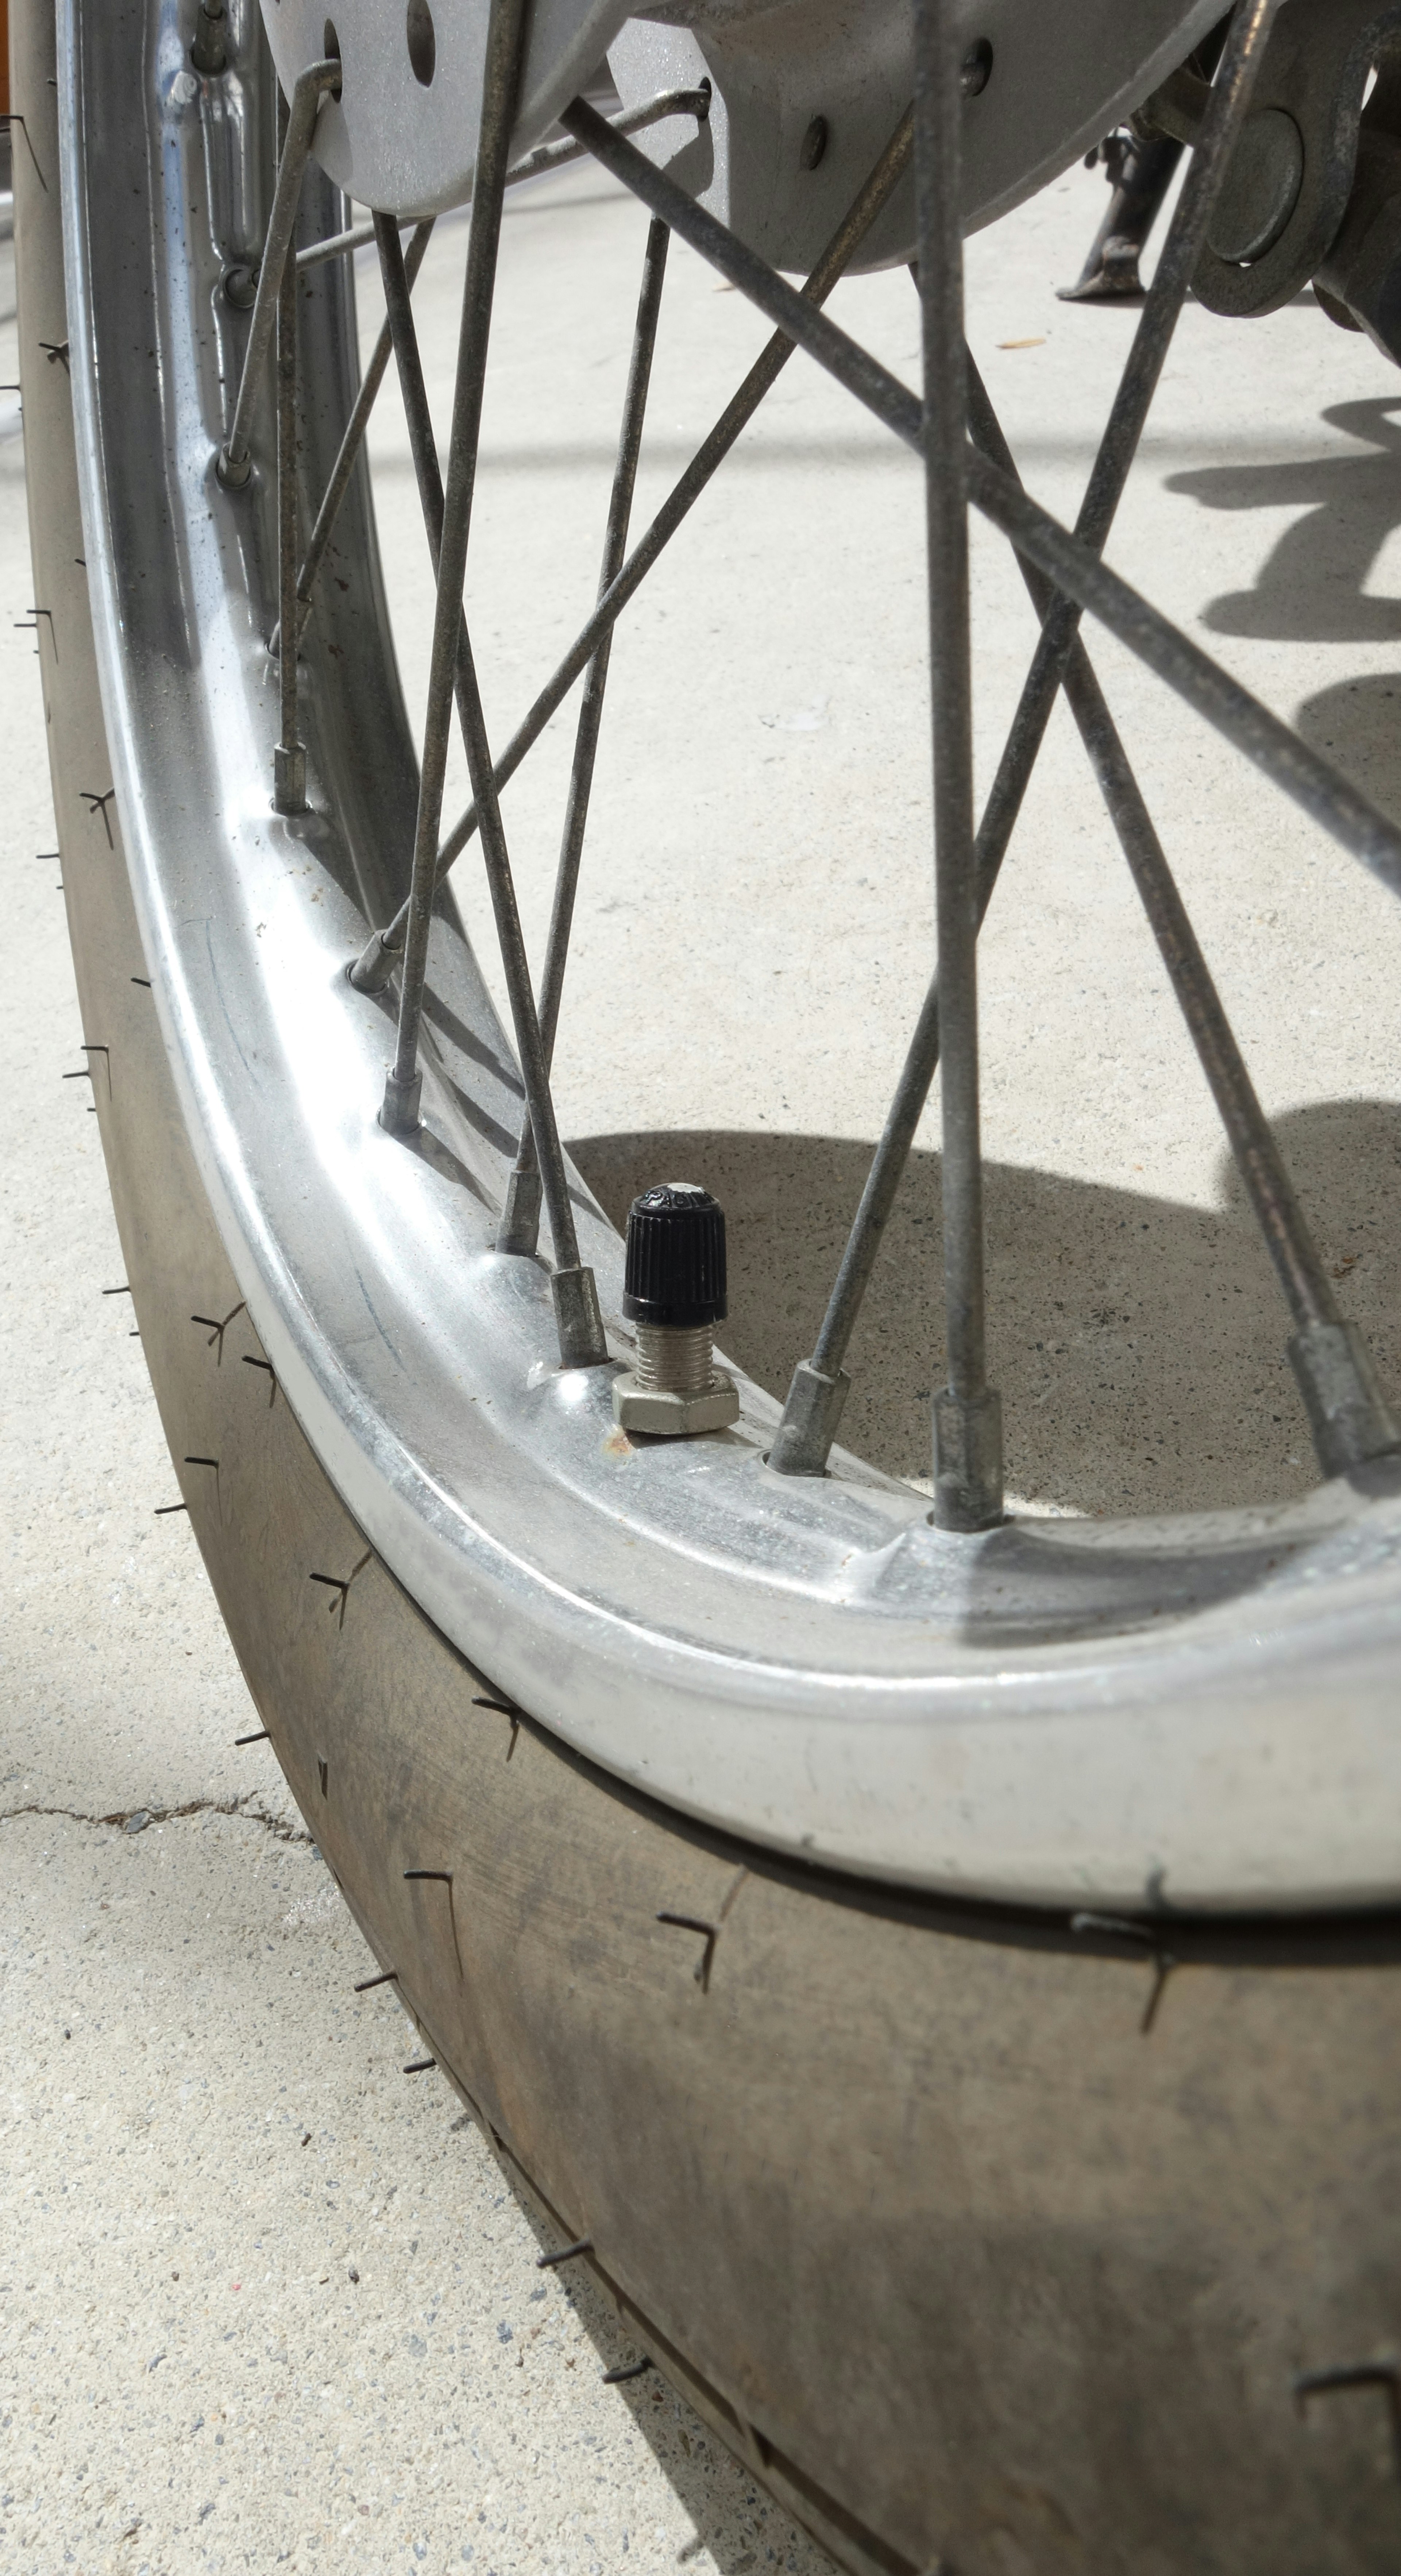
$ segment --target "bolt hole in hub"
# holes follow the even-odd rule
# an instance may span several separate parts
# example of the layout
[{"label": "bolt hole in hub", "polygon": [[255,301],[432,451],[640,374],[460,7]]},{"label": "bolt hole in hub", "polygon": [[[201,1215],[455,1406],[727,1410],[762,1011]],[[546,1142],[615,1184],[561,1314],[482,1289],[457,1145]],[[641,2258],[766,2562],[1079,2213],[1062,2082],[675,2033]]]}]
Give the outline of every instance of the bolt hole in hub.
[{"label": "bolt hole in hub", "polygon": [[825,154],[828,140],[828,127],[826,118],[819,114],[812,119],[805,133],[800,150],[800,164],[804,170],[815,170],[820,164]]},{"label": "bolt hole in hub", "polygon": [[992,44],[985,36],[976,40],[966,51],[961,64],[960,83],[962,94],[965,98],[979,97],[986,88],[993,71],[994,54]]},{"label": "bolt hole in hub", "polygon": [[427,0],[408,0],[406,15],[406,38],[409,60],[415,79],[425,88],[433,84],[436,68],[436,35],[433,18]]}]

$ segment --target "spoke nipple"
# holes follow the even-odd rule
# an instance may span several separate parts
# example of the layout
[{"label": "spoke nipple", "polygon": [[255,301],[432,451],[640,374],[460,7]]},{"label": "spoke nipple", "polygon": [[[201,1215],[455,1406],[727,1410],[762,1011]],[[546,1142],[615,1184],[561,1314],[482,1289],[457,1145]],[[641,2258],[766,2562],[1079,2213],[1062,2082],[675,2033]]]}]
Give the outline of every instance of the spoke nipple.
[{"label": "spoke nipple", "polygon": [[964,98],[978,97],[985,90],[991,77],[994,61],[993,46],[986,37],[977,39],[965,52],[960,67],[960,91]]},{"label": "spoke nipple", "polygon": [[354,990],[376,996],[386,989],[400,960],[398,955],[387,943],[383,932],[375,930],[359,956],[347,964],[346,977]]},{"label": "spoke nipple", "polygon": [[502,1215],[494,1247],[499,1253],[532,1256],[537,1251],[542,1202],[542,1178],[537,1164],[528,1169],[514,1168],[509,1176]]},{"label": "spoke nipple", "polygon": [[935,1526],[950,1531],[973,1533],[998,1525],[1004,1518],[1002,1452],[1001,1402],[996,1390],[985,1387],[976,1395],[962,1398],[951,1389],[942,1390],[934,1402],[934,1508],[930,1516]]},{"label": "spoke nipple", "polygon": [[609,1358],[593,1270],[584,1264],[553,1271],[551,1285],[562,1368],[588,1368],[607,1364]]},{"label": "spoke nipple", "polygon": [[815,1360],[803,1360],[796,1367],[784,1412],[766,1462],[776,1473],[791,1475],[824,1476],[851,1381],[844,1369],[829,1373],[819,1370]]},{"label": "spoke nipple", "polygon": [[1340,1475],[1373,1459],[1394,1454],[1401,1443],[1401,1435],[1382,1389],[1372,1356],[1358,1327],[1350,1323],[1315,1322],[1300,1329],[1289,1341],[1288,1353],[1309,1419],[1316,1452],[1325,1476]]},{"label": "spoke nipple", "polygon": [[255,267],[248,263],[238,263],[225,270],[221,281],[224,295],[230,305],[240,311],[250,310],[256,301],[258,273]]},{"label": "spoke nipple", "polygon": [[401,1079],[391,1067],[387,1073],[384,1097],[379,1114],[379,1123],[390,1135],[405,1136],[416,1133],[420,1125],[420,1109],[422,1086],[422,1072],[418,1068],[406,1079]]},{"label": "spoke nipple", "polygon": [[195,70],[206,77],[216,76],[226,70],[227,52],[225,41],[225,0],[200,0],[194,37],[191,46],[191,61]]},{"label": "spoke nipple", "polygon": [[813,117],[803,136],[799,152],[799,167],[805,171],[816,170],[825,156],[829,133],[828,122],[824,115],[818,114]]},{"label": "spoke nipple", "polygon": [[219,481],[226,489],[241,490],[247,485],[251,474],[251,455],[246,453],[240,458],[236,458],[228,447],[224,445],[218,452],[216,460],[216,473]]},{"label": "spoke nipple", "polygon": [[294,743],[290,746],[276,745],[274,756],[274,810],[282,815],[298,814],[307,811],[306,780],[306,755],[303,746]]},{"label": "spoke nipple", "polygon": [[725,1222],[723,1212],[709,1191],[693,1183],[664,1183],[644,1192],[632,1203],[627,1226],[623,1315],[637,1326],[637,1367],[614,1381],[614,1416],[622,1428],[664,1436],[686,1436],[724,1428],[739,1416],[739,1397],[732,1380],[714,1367],[713,1326],[727,1314]]}]

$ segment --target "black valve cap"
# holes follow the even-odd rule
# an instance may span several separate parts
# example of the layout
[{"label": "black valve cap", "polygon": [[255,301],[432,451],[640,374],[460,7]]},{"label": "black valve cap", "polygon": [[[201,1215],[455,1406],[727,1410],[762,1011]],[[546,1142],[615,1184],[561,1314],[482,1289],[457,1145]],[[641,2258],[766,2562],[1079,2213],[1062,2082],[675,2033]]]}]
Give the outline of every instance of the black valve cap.
[{"label": "black valve cap", "polygon": [[625,1289],[621,1308],[626,1319],[642,1324],[694,1328],[723,1320],[727,1314],[725,1221],[723,1211],[708,1191],[696,1185],[674,1182],[654,1186],[635,1199],[629,1213],[626,1238]]}]

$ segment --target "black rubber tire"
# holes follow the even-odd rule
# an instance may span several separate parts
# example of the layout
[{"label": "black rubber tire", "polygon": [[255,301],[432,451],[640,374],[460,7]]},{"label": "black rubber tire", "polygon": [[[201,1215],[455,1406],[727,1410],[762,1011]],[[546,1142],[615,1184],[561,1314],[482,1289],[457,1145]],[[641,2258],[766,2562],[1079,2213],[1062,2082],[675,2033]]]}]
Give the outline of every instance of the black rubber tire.
[{"label": "black rubber tire", "polygon": [[[1401,1941],[1395,1921],[1183,1928],[1171,1962],[1110,1928],[943,1905],[795,1869],[646,1805],[506,1709],[369,1552],[261,1360],[186,1140],[149,993],[114,808],[83,801],[110,779],[84,572],[68,375],[42,351],[66,343],[52,0],[14,0],[14,93],[34,153],[16,152],[21,340],[31,519],[56,810],[83,1021],[108,1051],[95,1096],[128,1277],[169,1445],[222,1613],[287,1779],[368,1940],[515,2182],[561,2239],[590,2238],[589,2265],[662,2370],[803,2525],[852,2570],[1342,2576],[1393,2565],[1397,2546],[1398,2143],[1401,2139]],[[1299,2395],[1297,2373],[1363,2367],[1337,2394]],[[191,1315],[231,1317],[215,1346]]]}]

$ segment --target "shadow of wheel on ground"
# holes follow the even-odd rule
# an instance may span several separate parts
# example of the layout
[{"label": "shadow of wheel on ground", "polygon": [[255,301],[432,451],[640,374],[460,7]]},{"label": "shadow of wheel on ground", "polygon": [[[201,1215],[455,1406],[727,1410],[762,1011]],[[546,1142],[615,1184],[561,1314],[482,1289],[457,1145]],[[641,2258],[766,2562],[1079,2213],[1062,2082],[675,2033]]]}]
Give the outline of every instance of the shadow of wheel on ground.
[{"label": "shadow of wheel on ground", "polygon": [[[1225,1162],[1211,1209],[995,1162],[986,1166],[990,1363],[1004,1406],[1009,1495],[1040,1509],[1105,1514],[1256,1504],[1295,1497],[1317,1481],[1311,1444],[1286,1353],[1288,1316],[1232,1165]],[[871,1157],[869,1143],[811,1135],[672,1130],[583,1137],[568,1150],[620,1229],[633,1195],[661,1178],[703,1181],[726,1208],[731,1292],[721,1346],[745,1371],[781,1398],[798,1359],[809,1352]],[[1401,1278],[1401,1107],[1363,1098],[1301,1106],[1275,1122],[1281,1147],[1347,1317],[1363,1326],[1388,1389],[1401,1387],[1396,1281]],[[939,1156],[913,1155],[849,1354],[852,1388],[841,1429],[843,1443],[899,1477],[928,1478],[930,1395],[941,1379]]]}]

